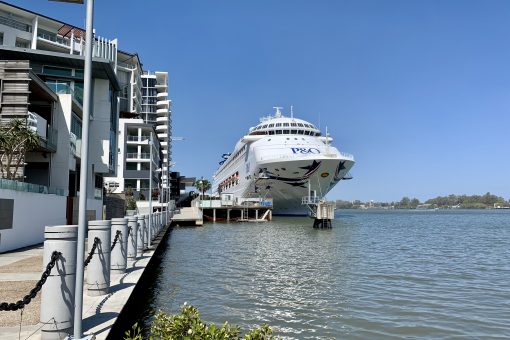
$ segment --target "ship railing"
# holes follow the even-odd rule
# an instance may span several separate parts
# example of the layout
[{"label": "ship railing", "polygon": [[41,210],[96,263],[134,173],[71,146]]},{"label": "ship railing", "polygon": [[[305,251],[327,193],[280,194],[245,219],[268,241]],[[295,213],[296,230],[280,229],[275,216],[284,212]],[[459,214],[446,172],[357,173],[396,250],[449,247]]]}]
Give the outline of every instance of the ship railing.
[{"label": "ship railing", "polygon": [[306,197],[302,197],[302,204],[305,205],[311,205],[318,204],[321,200],[322,199],[318,196],[304,196]]},{"label": "ship railing", "polygon": [[340,152],[340,154],[344,159],[353,160],[354,160],[354,156],[351,154],[344,152]]}]

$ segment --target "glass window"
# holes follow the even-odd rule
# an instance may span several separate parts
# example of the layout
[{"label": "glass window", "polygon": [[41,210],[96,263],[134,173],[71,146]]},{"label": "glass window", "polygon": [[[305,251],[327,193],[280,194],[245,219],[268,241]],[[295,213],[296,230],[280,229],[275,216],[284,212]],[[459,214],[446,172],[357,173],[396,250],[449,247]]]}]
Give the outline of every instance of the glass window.
[{"label": "glass window", "polygon": [[75,69],[75,77],[83,78],[84,76],[84,70],[82,69]]},{"label": "glass window", "polygon": [[282,134],[282,130],[276,130],[276,134]]},{"label": "glass window", "polygon": [[304,124],[302,123],[298,123],[296,124],[300,127],[304,127]]},{"label": "glass window", "polygon": [[260,128],[266,128],[267,126],[267,124],[265,124]]},{"label": "glass window", "polygon": [[297,130],[291,130],[291,134],[297,134]]},{"label": "glass window", "polygon": [[298,125],[295,123],[291,123],[291,127],[292,126],[294,127]]},{"label": "glass window", "polygon": [[298,130],[298,134],[303,135],[304,133],[304,131],[302,130]]},{"label": "glass window", "polygon": [[304,134],[306,135],[310,135],[310,131],[305,131]]},{"label": "glass window", "polygon": [[277,127],[281,127],[282,125],[282,123],[276,123],[275,127],[276,126]]},{"label": "glass window", "polygon": [[269,135],[273,135],[276,133],[272,130],[268,131],[269,133]]},{"label": "glass window", "polygon": [[269,124],[268,126],[269,128],[274,127],[274,124]]},{"label": "glass window", "polygon": [[288,127],[289,125],[289,123],[283,123],[284,128],[285,127]]},{"label": "glass window", "polygon": [[68,68],[62,68],[58,67],[48,66],[45,65],[43,68],[43,72],[46,74],[52,75],[67,76],[72,76],[72,69]]},{"label": "glass window", "polygon": [[291,132],[288,130],[283,130],[283,134],[288,134]]},{"label": "glass window", "polygon": [[71,132],[76,136],[78,140],[81,140],[82,136],[82,122],[80,118],[73,112],[72,114],[71,125]]}]

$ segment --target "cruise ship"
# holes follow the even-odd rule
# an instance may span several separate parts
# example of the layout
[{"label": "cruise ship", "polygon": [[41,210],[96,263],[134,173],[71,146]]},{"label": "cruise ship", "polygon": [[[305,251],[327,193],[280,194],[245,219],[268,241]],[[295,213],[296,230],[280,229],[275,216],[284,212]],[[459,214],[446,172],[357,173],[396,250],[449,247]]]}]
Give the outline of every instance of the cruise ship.
[{"label": "cruise ship", "polygon": [[327,133],[323,136],[318,128],[305,120],[283,116],[280,106],[276,108],[274,115],[261,118],[258,125],[249,129],[249,132],[238,141],[233,151],[224,155],[219,167],[213,177],[213,194],[231,194],[235,197],[265,197],[273,199],[273,213],[279,215],[304,215],[308,214],[308,208],[302,204],[302,198],[310,195],[322,198],[341,180],[352,179],[348,172],[355,163],[353,155],[340,151],[335,147],[331,145],[332,139]]}]

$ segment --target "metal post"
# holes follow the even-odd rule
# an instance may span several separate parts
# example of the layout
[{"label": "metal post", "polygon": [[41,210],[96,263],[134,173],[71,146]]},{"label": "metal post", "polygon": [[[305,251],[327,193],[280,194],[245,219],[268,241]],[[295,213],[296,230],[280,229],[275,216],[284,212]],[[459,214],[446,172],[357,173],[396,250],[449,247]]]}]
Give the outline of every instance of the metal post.
[{"label": "metal post", "polygon": [[151,245],[152,237],[151,233],[152,225],[152,175],[152,156],[153,158],[152,149],[153,138],[152,135],[152,130],[150,133],[149,148],[150,146],[150,157],[149,164],[150,162],[149,181],[149,217],[148,238],[148,247],[152,246]]},{"label": "metal post", "polygon": [[92,63],[93,41],[92,37],[94,0],[87,0],[86,19],[86,48],[84,70],[84,93],[83,100],[82,133],[81,159],[80,170],[80,194],[79,203],[78,232],[76,264],[76,278],[74,302],[74,339],[78,339],[82,338],[82,324],[84,265],[84,247],[86,227],[87,189],[87,180],[89,176],[88,151],[89,123],[90,122],[92,79]]}]

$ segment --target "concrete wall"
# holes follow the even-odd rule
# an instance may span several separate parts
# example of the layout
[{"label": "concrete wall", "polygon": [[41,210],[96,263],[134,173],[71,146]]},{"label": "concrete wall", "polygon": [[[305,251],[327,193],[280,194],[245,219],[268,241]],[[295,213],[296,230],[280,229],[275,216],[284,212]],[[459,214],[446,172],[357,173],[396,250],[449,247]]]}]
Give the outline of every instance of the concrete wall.
[{"label": "concrete wall", "polygon": [[72,94],[58,94],[59,102],[55,104],[54,117],[54,125],[58,130],[57,150],[56,153],[52,154],[52,161],[50,175],[50,182],[51,186],[57,188],[65,190],[67,193],[69,186],[69,170],[71,165],[76,165],[74,158],[71,154],[70,147],[70,137],[72,110]]},{"label": "concrete wall", "polygon": [[[89,129],[89,162],[94,165],[94,171],[97,173],[110,174],[109,165],[110,137],[111,113],[111,103],[109,95],[109,81],[104,79],[94,79],[93,109],[92,114],[93,118],[90,122]],[[117,153],[115,149],[114,151],[115,155]]]},{"label": "concrete wall", "polygon": [[44,227],[54,225],[62,225],[66,224],[66,197],[62,196],[16,191],[12,190],[0,189],[0,199],[14,199],[13,216],[13,223],[12,228],[6,229],[0,229],[0,253],[15,249],[44,242]]}]

